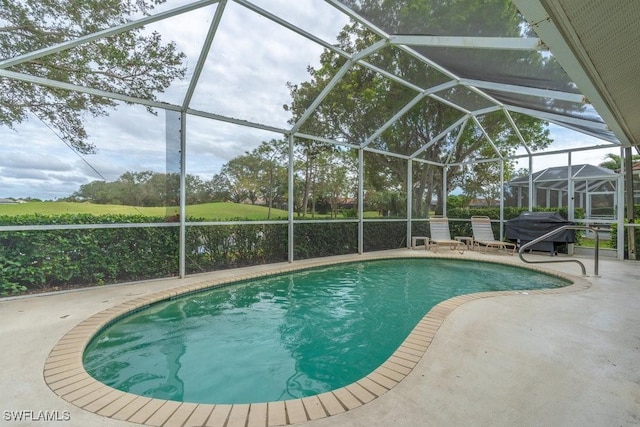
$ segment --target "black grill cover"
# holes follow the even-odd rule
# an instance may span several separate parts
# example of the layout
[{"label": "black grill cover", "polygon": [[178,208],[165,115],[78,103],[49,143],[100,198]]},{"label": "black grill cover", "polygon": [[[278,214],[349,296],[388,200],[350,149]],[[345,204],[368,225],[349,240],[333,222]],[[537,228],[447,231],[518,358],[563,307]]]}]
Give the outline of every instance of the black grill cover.
[{"label": "black grill cover", "polygon": [[[506,239],[516,242],[520,246],[533,240],[549,232],[565,225],[573,225],[573,222],[567,221],[559,214],[555,212],[523,212],[517,217],[507,221],[505,227]],[[575,237],[574,230],[564,230],[530,247],[529,249],[555,252],[557,246],[564,244],[575,242]]]}]

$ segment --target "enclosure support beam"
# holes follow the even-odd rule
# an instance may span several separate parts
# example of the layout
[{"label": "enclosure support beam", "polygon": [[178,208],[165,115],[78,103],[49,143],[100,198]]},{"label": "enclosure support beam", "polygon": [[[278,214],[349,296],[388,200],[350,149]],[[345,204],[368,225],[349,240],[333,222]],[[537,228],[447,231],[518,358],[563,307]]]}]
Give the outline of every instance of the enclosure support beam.
[{"label": "enclosure support beam", "polygon": [[[624,165],[622,169],[617,181],[616,202],[616,221],[617,226],[616,231],[616,249],[617,259],[624,260],[625,236],[625,186]],[[630,235],[634,231],[634,227],[629,227],[629,231]],[[629,252],[629,259],[631,259],[631,252]]]},{"label": "enclosure support beam", "polygon": [[412,176],[413,162],[410,158],[407,162],[407,189],[406,187],[407,200],[406,205],[408,222],[407,220],[407,229],[406,244],[407,248],[411,248],[412,236],[412,203],[413,193],[412,189],[413,187]]},{"label": "enclosure support beam", "polygon": [[[629,225],[627,234],[628,238],[628,257],[631,261],[636,259],[635,234],[636,229],[634,225],[635,221],[634,215],[633,178],[632,151],[632,147],[624,147],[624,171],[626,179],[625,187],[626,201],[625,199],[626,211],[626,218]],[[618,230],[623,229],[624,224],[619,224]],[[619,242],[624,240],[624,233],[621,238],[618,239]],[[617,236],[621,237],[620,234]]]},{"label": "enclosure support beam", "polygon": [[361,148],[359,148],[358,153],[358,253],[363,255],[364,251],[364,233],[363,210],[364,205],[363,201],[364,193],[363,177],[364,173],[364,150]]},{"label": "enclosure support beam", "polygon": [[528,169],[529,169],[529,184],[528,205],[528,211],[533,211],[534,197],[535,190],[533,180],[533,158],[530,154],[528,157],[529,161]]},{"label": "enclosure support beam", "polygon": [[294,258],[294,225],[293,221],[294,211],[294,137],[291,133],[288,138],[289,145],[288,150],[288,161],[289,159],[288,168],[288,262],[293,262]]},{"label": "enclosure support beam", "polygon": [[390,40],[391,44],[396,45],[437,47],[475,49],[510,50],[516,50],[535,51],[546,50],[546,47],[539,38],[507,37],[472,37],[450,36],[407,35],[391,35]]},{"label": "enclosure support beam", "polygon": [[442,188],[442,215],[444,216],[448,216],[447,211],[447,196],[448,192],[447,183],[447,178],[449,166],[445,166],[444,168],[443,166]]},{"label": "enclosure support beam", "polygon": [[505,185],[504,174],[504,165],[505,163],[503,159],[500,162],[500,241],[504,240],[504,189]]},{"label": "enclosure support beam", "polygon": [[84,44],[115,35],[153,23],[168,18],[195,10],[218,2],[220,0],[204,0],[198,2],[155,14],[150,16],[146,16],[140,19],[119,25],[90,34],[86,35],[48,47],[11,58],[0,61],[0,68],[8,68],[14,66],[46,56],[62,52]]},{"label": "enclosure support beam", "polygon": [[180,113],[180,152],[179,156],[180,166],[180,212],[179,216],[180,222],[179,249],[179,278],[186,278],[186,119],[187,115],[184,111]]},{"label": "enclosure support beam", "polygon": [[566,218],[570,221],[575,221],[575,185],[572,174],[572,157],[570,151],[568,154],[567,168],[568,167],[567,175],[568,183],[568,218]]},{"label": "enclosure support beam", "polygon": [[226,0],[222,0],[216,9],[216,12],[210,25],[194,70],[190,83],[183,101],[182,108],[186,111],[190,104],[200,79],[201,74],[204,67],[216,33],[222,18],[226,5]]}]

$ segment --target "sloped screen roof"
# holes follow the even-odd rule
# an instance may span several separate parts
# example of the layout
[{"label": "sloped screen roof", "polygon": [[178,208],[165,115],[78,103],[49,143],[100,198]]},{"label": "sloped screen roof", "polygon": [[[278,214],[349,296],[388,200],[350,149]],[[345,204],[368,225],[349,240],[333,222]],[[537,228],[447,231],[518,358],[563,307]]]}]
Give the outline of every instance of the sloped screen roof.
[{"label": "sloped screen roof", "polygon": [[471,106],[471,114],[478,114],[491,107],[480,105],[473,98],[481,97],[493,107],[526,114],[613,142],[618,141],[599,115],[581,94],[579,89],[560,66],[554,57],[535,36],[513,4],[500,1],[483,1],[465,0],[453,2],[435,1],[410,2],[356,1],[345,0],[338,2],[362,19],[362,23],[378,30],[378,34],[444,72],[450,80],[457,82],[458,93],[474,94],[460,96],[452,102],[464,110]]},{"label": "sloped screen roof", "polygon": [[[378,141],[380,136],[394,131],[394,123],[419,105],[429,104],[429,111],[447,111],[447,117],[420,147],[394,154],[420,160],[425,149],[446,138],[455,139],[468,123],[483,132],[479,119],[500,112],[528,152],[533,150],[519,132],[516,124],[518,115],[530,116],[601,139],[615,146],[619,143],[602,118],[581,94],[580,89],[561,68],[552,53],[548,52],[512,3],[504,0],[477,1],[407,0],[394,1],[372,0],[311,0],[296,2],[187,0],[161,4],[151,14],[113,29],[106,29],[31,52],[12,52],[13,57],[0,59],[0,77],[69,89],[157,108],[164,108],[262,129],[385,151],[386,147]],[[92,88],[89,81],[57,82],[52,76],[30,75],[19,67],[27,61],[48,55],[57,55],[111,34],[137,28],[143,25],[163,31],[165,37],[181,34],[190,40],[184,46],[188,66],[186,80],[173,85],[155,99],[147,99]],[[325,107],[327,95],[344,79],[357,78],[362,69],[379,80],[380,84],[393,89],[388,96],[375,99],[359,113],[366,119],[369,111],[385,111],[359,130],[357,137],[345,134],[336,126],[330,129],[315,121],[318,111]],[[299,110],[296,120],[271,112],[289,102],[285,83],[298,84],[291,67],[278,66],[278,50],[293,48],[300,58],[299,65],[316,63],[321,54],[332,53],[340,59],[321,92]],[[255,46],[252,55],[259,57],[268,52],[273,70],[264,69],[260,74],[260,86],[280,86],[278,98],[264,96],[259,90],[252,94],[242,78],[256,78],[249,72],[252,58],[233,56],[234,48]],[[356,25],[361,38],[355,51],[347,52],[338,47],[339,29],[347,25]],[[189,14],[201,22],[187,32],[178,19]],[[241,108],[232,108],[220,101],[236,97],[245,101]],[[270,39],[265,41],[252,29],[269,26]],[[325,16],[305,16],[304,11],[311,4]],[[494,146],[494,158],[502,158],[509,154]],[[175,20],[175,32],[159,24]],[[223,64],[233,65],[233,72],[225,71]],[[364,100],[368,94],[364,92],[358,95]],[[491,135],[485,135],[492,146]],[[324,21],[324,30],[317,24]]]}]

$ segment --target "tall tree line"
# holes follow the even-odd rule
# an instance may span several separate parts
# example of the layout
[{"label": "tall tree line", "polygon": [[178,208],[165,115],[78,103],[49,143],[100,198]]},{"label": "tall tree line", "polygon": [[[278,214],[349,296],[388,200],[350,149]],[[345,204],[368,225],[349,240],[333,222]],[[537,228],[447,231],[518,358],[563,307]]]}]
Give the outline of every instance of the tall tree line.
[{"label": "tall tree line", "polygon": [[[263,142],[256,148],[232,159],[222,166],[221,170],[209,180],[193,175],[186,175],[186,205],[214,202],[226,202],[260,204],[268,207],[268,219],[272,208],[286,209],[288,204],[288,144],[286,140],[274,140]],[[294,153],[294,210],[301,216],[314,216],[316,212],[338,216],[341,208],[352,203],[357,187],[356,169],[353,156],[342,150],[326,148],[311,153],[306,144],[297,144]],[[177,173],[168,174],[149,171],[134,172],[129,170],[113,182],[95,181],[83,185],[65,200],[74,201],[84,201],[101,204],[116,204],[136,206],[175,206],[179,204],[179,193],[180,177]]]}]

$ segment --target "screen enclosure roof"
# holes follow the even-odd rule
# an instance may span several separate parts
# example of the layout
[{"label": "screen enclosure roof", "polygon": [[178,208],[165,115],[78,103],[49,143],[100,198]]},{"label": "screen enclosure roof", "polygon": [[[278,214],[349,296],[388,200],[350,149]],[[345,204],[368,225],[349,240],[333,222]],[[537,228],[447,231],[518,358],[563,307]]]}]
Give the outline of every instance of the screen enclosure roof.
[{"label": "screen enclosure roof", "polygon": [[[520,140],[522,156],[534,152],[518,129],[516,117],[526,115],[597,139],[596,147],[638,146],[640,142],[640,55],[635,51],[640,43],[640,2],[633,0],[570,0],[456,1],[308,0],[275,2],[264,0],[184,0],[170,1],[115,28],[107,28],[31,52],[23,52],[0,60],[0,77],[108,97],[120,101],[175,111],[300,137],[377,151],[376,141],[393,123],[420,103],[430,103],[448,111],[453,119],[445,123],[415,152],[393,155],[420,160],[420,153],[446,138],[455,139],[467,125],[483,130],[479,118],[494,114],[507,121]],[[20,64],[49,55],[59,55],[113,34],[144,27],[160,32],[165,40],[182,39],[189,68],[186,79],[171,86],[165,93],[144,99],[92,88],[90,83],[56,81],[54,77],[21,73]],[[392,105],[385,120],[370,123],[365,138],[350,141],[335,134],[320,134],[313,125],[314,115],[339,82],[360,68],[372,71],[390,87],[404,87],[405,97],[382,100]],[[293,68],[317,67],[322,52],[340,57],[341,64],[330,80],[295,120],[280,114],[260,114],[289,103],[287,84],[298,84],[303,77],[292,72]],[[336,41],[345,25],[356,25],[368,35],[355,51],[344,51]],[[488,145],[493,147],[496,160],[506,155],[493,145],[493,136],[483,132]],[[246,99],[246,105],[226,106],[222,98]],[[501,17],[515,14],[521,18],[501,25]],[[269,37],[261,37],[256,28],[267,28]],[[260,91],[268,86],[278,87],[279,92]],[[284,61],[294,52],[299,62]],[[449,158],[441,164],[463,160]],[[196,21],[183,21],[189,15]],[[398,60],[389,64],[389,56]],[[256,85],[257,73],[262,80]]]}]

